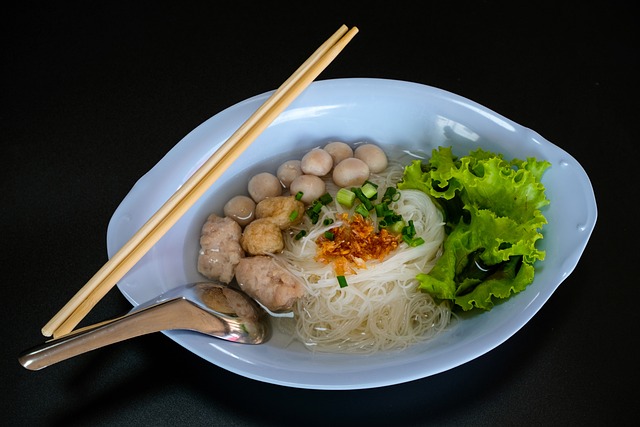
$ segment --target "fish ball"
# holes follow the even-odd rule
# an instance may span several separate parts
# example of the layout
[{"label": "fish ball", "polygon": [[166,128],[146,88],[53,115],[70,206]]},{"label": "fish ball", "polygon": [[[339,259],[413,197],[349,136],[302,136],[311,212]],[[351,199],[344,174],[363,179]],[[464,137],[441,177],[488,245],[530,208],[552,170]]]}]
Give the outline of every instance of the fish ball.
[{"label": "fish ball", "polygon": [[381,148],[373,144],[364,144],[357,147],[354,151],[354,157],[358,158],[365,162],[369,167],[371,173],[378,173],[383,171],[387,168],[388,162],[387,156]]},{"label": "fish ball", "polygon": [[327,151],[319,148],[314,148],[303,156],[301,160],[301,168],[303,173],[308,175],[323,176],[329,173],[333,166],[333,159]]},{"label": "fish ball", "polygon": [[223,210],[225,215],[238,223],[239,225],[244,226],[254,219],[256,204],[252,198],[243,195],[239,195],[230,199],[224,206]]},{"label": "fish ball", "polygon": [[353,149],[347,144],[343,142],[338,141],[334,141],[327,144],[324,148],[332,157],[334,166],[338,164],[343,160],[347,158],[353,157]]},{"label": "fish ball", "polygon": [[292,181],[299,176],[303,174],[301,167],[301,160],[289,160],[280,165],[277,170],[276,175],[282,184],[285,188],[289,188]]},{"label": "fish ball", "polygon": [[263,172],[257,174],[250,179],[248,185],[248,191],[252,199],[257,203],[258,203],[268,197],[281,196],[283,188],[278,178],[272,174],[267,172]]},{"label": "fish ball", "polygon": [[333,171],[332,177],[335,184],[341,187],[361,186],[369,178],[370,172],[369,166],[363,161],[355,157],[351,157],[343,160],[338,164],[335,167]]},{"label": "fish ball", "polygon": [[291,195],[295,195],[299,192],[302,192],[302,198],[299,200],[304,203],[309,204],[324,194],[326,189],[325,182],[320,177],[313,175],[301,175],[292,182],[290,186]]}]

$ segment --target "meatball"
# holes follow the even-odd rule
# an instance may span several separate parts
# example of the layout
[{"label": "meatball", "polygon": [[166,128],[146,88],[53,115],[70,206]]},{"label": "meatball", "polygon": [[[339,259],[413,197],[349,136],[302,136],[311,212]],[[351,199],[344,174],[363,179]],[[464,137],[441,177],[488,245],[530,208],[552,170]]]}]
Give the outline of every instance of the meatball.
[{"label": "meatball", "polygon": [[303,173],[308,175],[323,176],[329,173],[333,166],[333,157],[326,151],[319,148],[314,148],[302,157],[301,164],[301,168]]},{"label": "meatball", "polygon": [[353,157],[342,160],[333,170],[332,178],[335,184],[341,187],[361,186],[370,176],[370,170],[368,165],[363,161],[357,158]]},{"label": "meatball", "polygon": [[256,203],[250,197],[239,195],[230,199],[224,206],[224,215],[236,221],[239,225],[244,226],[246,225],[254,219]]},{"label": "meatball", "polygon": [[280,165],[276,173],[277,178],[279,179],[284,188],[288,188],[293,180],[299,176],[303,174],[301,167],[301,160],[289,160]]},{"label": "meatball", "polygon": [[303,194],[300,200],[304,203],[309,204],[324,194],[326,189],[326,184],[320,177],[313,175],[301,175],[292,182],[290,186],[290,193],[296,195],[299,191]]},{"label": "meatball", "polygon": [[257,219],[264,218],[268,218],[278,226],[283,231],[293,225],[299,224],[304,219],[305,207],[303,202],[296,200],[294,196],[279,196],[266,199],[257,204],[255,213]]},{"label": "meatball", "polygon": [[246,226],[240,240],[240,243],[245,252],[251,255],[256,255],[268,253],[278,253],[282,251],[284,247],[284,239],[281,231],[277,224],[267,218],[261,218],[253,221]]},{"label": "meatball", "polygon": [[257,203],[268,197],[281,196],[283,188],[278,178],[274,175],[268,172],[263,172],[254,176],[249,180],[248,187],[248,191],[252,199]]},{"label": "meatball", "polygon": [[325,145],[324,150],[328,152],[333,159],[334,168],[338,164],[343,160],[347,158],[353,157],[353,149],[347,144],[343,142],[338,141],[334,141],[329,143]]},{"label": "meatball", "polygon": [[197,266],[199,272],[209,279],[217,280],[224,283],[228,283],[233,279],[236,266],[245,255],[240,243],[242,231],[240,225],[232,219],[211,214],[205,222],[202,228],[200,240],[200,249]]},{"label": "meatball", "polygon": [[242,259],[236,270],[236,279],[241,289],[258,301],[267,308],[274,312],[290,311],[295,301],[304,295],[304,289],[302,283],[292,274],[284,268],[276,263],[272,257],[264,255],[244,258]]},{"label": "meatball", "polygon": [[369,167],[371,173],[378,173],[383,171],[387,168],[388,160],[384,151],[376,145],[368,143],[357,147],[354,152],[354,157],[358,158],[365,162]]}]

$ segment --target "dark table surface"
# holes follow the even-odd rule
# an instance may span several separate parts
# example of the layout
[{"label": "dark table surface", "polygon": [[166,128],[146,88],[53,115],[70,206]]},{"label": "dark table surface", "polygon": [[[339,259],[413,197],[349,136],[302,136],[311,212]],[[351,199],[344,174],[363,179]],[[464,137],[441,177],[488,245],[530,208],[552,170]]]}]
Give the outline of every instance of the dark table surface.
[{"label": "dark table surface", "polygon": [[[552,7],[491,2],[425,2],[419,9],[404,2],[371,2],[356,7],[340,2],[320,2],[286,7],[244,2],[220,7],[213,3],[100,2],[50,2],[36,6],[25,3],[2,13],[1,135],[3,147],[1,178],[2,339],[0,418],[4,425],[89,425],[93,426],[160,425],[282,426],[287,425],[628,425],[640,415],[636,398],[639,379],[637,272],[633,265],[638,243],[636,219],[638,140],[638,68],[637,21],[629,8],[613,3],[558,2]],[[324,39],[342,24],[359,26],[360,34],[319,78],[374,77],[407,80],[441,88],[473,100],[537,132],[572,154],[590,175],[598,203],[598,224],[579,264],[535,317],[513,337],[484,356],[444,373],[408,383],[368,390],[325,391],[288,388],[247,379],[211,365],[159,333],[131,340],[31,373],[17,363],[19,352],[44,340],[39,330],[107,260],[105,237],[110,216],[137,180],[191,130],[216,113],[248,97],[276,88]],[[87,323],[123,314],[131,305],[114,289],[90,312]]]}]

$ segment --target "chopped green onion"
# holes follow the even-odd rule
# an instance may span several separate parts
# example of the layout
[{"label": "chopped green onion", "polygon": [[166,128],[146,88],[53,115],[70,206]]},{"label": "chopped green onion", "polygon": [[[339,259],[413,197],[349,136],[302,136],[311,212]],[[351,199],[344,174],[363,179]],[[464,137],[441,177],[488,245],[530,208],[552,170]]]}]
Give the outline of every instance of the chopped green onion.
[{"label": "chopped green onion", "polygon": [[323,204],[319,201],[315,201],[312,207],[312,211],[315,213],[319,213],[321,211]]},{"label": "chopped green onion", "polygon": [[395,223],[396,222],[403,222],[404,225],[403,217],[401,215],[392,213],[392,214],[385,216],[385,219],[389,222]]},{"label": "chopped green onion", "polygon": [[318,222],[319,218],[319,214],[322,209],[323,205],[317,200],[306,210],[307,215],[311,218],[312,224],[316,224]]},{"label": "chopped green onion", "polygon": [[377,189],[378,187],[378,185],[373,182],[372,182],[368,180],[366,180],[364,184],[368,184],[372,186]]},{"label": "chopped green onion", "polygon": [[389,225],[387,227],[390,232],[396,234],[401,234],[403,229],[405,226],[405,224],[403,220],[398,220],[400,221],[396,221]]},{"label": "chopped green onion", "polygon": [[416,238],[414,238],[409,245],[412,247],[415,247],[421,245],[425,243],[424,239],[420,237]]},{"label": "chopped green onion", "polygon": [[333,201],[333,200],[332,196],[328,193],[326,193],[322,195],[318,200],[322,205],[327,205]]},{"label": "chopped green onion", "polygon": [[343,288],[348,286],[348,284],[345,277],[341,275],[339,276],[337,276],[337,278],[340,288]]},{"label": "chopped green onion", "polygon": [[298,191],[295,196],[295,200],[296,200],[300,201],[303,196],[304,195],[302,191]]},{"label": "chopped green onion", "polygon": [[[306,214],[310,217],[312,224],[316,224],[318,222],[319,218],[319,212],[322,206],[319,202],[317,205],[314,205],[310,207],[306,210]],[[317,211],[316,212],[315,208],[318,207]]]},{"label": "chopped green onion", "polygon": [[328,239],[329,240],[334,240],[335,235],[334,234],[333,232],[327,231],[324,233],[324,237]]},{"label": "chopped green onion", "polygon": [[300,239],[306,235],[306,231],[304,230],[300,230],[295,236],[295,240],[299,240]]},{"label": "chopped green onion", "polygon": [[385,203],[375,204],[376,215],[380,218],[385,218],[394,215],[394,212],[387,207],[389,206]]},{"label": "chopped green onion", "polygon": [[367,208],[362,204],[361,204],[356,207],[355,212],[361,215],[365,218],[366,218],[369,216],[369,212]]},{"label": "chopped green onion", "polygon": [[334,221],[333,219],[329,218],[328,218],[323,221],[323,225],[327,226],[328,225],[332,224]]},{"label": "chopped green onion", "polygon": [[425,240],[421,237],[413,238],[403,233],[402,237],[403,241],[407,243],[410,247],[415,247],[423,244]]},{"label": "chopped green onion", "polygon": [[354,188],[356,187],[352,188],[351,187],[351,191],[355,193],[356,196],[362,203],[367,210],[368,211],[374,208],[371,202],[364,194],[361,188]]},{"label": "chopped green onion", "polygon": [[361,188],[362,193],[363,192],[364,196],[371,200],[375,199],[377,196],[377,188],[371,183],[367,181]]},{"label": "chopped green onion", "polygon": [[415,227],[413,221],[414,220],[410,220],[407,226],[405,226],[402,230],[403,237],[404,236],[406,236],[411,239],[415,236]]},{"label": "chopped green onion", "polygon": [[350,208],[352,207],[356,197],[355,193],[345,188],[341,188],[337,193],[336,196],[337,202],[341,205]]},{"label": "chopped green onion", "polygon": [[394,187],[387,187],[387,188],[382,198],[382,201],[388,203],[396,201],[400,198],[400,192]]},{"label": "chopped green onion", "polygon": [[298,210],[296,209],[297,210],[293,210],[289,216],[289,219],[292,223],[298,216]]}]

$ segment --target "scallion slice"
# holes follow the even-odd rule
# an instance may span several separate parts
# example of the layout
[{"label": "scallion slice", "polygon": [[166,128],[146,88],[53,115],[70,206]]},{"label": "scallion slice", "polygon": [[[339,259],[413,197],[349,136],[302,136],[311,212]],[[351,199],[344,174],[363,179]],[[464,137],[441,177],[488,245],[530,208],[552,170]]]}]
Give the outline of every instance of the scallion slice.
[{"label": "scallion slice", "polygon": [[374,200],[377,196],[377,188],[371,183],[367,181],[361,188],[362,191],[365,197],[366,197],[370,200]]},{"label": "scallion slice", "polygon": [[360,200],[366,209],[368,211],[372,209],[373,209],[373,205],[369,199],[365,196],[361,188],[358,188],[354,187],[350,189],[352,190],[351,191],[355,193],[356,197]]},{"label": "scallion slice", "polygon": [[361,215],[365,218],[366,218],[369,216],[369,212],[367,208],[363,205],[365,204],[360,204],[355,208],[355,212]]},{"label": "scallion slice", "polygon": [[348,208],[352,207],[356,197],[355,193],[345,188],[341,188],[336,195],[336,199],[339,204]]},{"label": "scallion slice", "polygon": [[343,288],[348,286],[348,284],[346,280],[345,276],[339,275],[337,278],[340,288]]},{"label": "scallion slice", "polygon": [[400,192],[394,187],[387,187],[383,196],[382,201],[385,202],[389,203],[395,201],[397,201],[400,197]]},{"label": "scallion slice", "polygon": [[333,200],[332,196],[328,193],[326,193],[322,195],[318,200],[322,205],[327,205],[333,201]]},{"label": "scallion slice", "polygon": [[401,218],[400,220],[393,222],[392,223],[387,225],[388,231],[394,234],[401,234],[403,229],[404,229],[405,225],[404,221]]},{"label": "scallion slice", "polygon": [[425,243],[424,239],[421,237],[416,237],[418,238],[413,238],[409,244],[412,248],[413,247],[419,246]]}]

